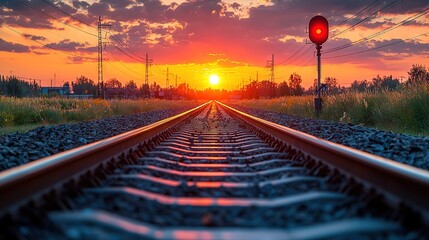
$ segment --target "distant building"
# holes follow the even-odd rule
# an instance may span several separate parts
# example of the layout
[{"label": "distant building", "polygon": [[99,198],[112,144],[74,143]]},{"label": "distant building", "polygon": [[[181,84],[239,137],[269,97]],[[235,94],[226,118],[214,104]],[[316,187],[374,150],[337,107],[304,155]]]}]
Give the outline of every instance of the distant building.
[{"label": "distant building", "polygon": [[44,96],[50,96],[54,95],[61,96],[68,95],[70,94],[68,86],[64,86],[62,87],[42,87],[41,89],[43,97]]}]

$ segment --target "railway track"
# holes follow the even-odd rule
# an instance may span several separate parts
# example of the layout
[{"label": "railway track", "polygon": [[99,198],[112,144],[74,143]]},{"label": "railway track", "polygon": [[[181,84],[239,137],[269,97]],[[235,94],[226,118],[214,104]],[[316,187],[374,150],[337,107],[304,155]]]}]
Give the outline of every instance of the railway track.
[{"label": "railway track", "polygon": [[428,238],[429,176],[427,172],[359,151],[328,142],[245,114],[218,102],[209,102],[190,111],[136,130],[49,157],[0,173],[1,239],[133,239],[137,238],[160,239],[329,239],[335,238],[406,239]]}]

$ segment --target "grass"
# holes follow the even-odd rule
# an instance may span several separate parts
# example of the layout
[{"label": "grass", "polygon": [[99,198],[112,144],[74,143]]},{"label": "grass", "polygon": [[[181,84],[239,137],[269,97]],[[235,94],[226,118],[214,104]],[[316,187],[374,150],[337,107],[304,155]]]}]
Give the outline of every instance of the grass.
[{"label": "grass", "polygon": [[15,98],[0,96],[0,135],[17,131],[19,132],[28,130],[39,126],[73,122],[79,122],[93,120],[113,116],[122,115],[126,115],[156,110],[182,108],[180,107],[191,107],[196,106],[203,102],[197,101],[186,101],[184,100],[174,101],[154,99],[136,100],[123,100],[77,99],[45,98]]},{"label": "grass", "polygon": [[[332,121],[347,122],[399,133],[406,133],[416,135],[424,135],[429,136],[429,90],[426,86],[402,88],[396,91],[366,92],[362,93],[356,92],[351,92],[335,95],[323,97],[324,104],[322,113],[319,118]],[[305,117],[316,118],[313,104],[314,96],[290,96],[272,99],[266,99],[230,101],[231,103],[253,108],[262,109]]]}]

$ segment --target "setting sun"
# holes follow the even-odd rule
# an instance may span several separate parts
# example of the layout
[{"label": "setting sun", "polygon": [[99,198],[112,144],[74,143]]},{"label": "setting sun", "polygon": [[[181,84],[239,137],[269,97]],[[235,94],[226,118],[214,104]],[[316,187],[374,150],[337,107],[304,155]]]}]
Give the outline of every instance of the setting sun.
[{"label": "setting sun", "polygon": [[209,81],[211,85],[217,85],[219,82],[219,77],[216,75],[214,74],[209,77]]}]

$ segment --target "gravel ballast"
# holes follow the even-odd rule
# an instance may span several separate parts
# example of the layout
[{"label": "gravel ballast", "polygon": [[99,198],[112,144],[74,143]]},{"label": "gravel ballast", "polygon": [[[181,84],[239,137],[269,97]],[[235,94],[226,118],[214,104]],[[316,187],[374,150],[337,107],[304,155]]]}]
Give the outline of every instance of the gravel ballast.
[{"label": "gravel ballast", "polygon": [[358,125],[348,124],[288,115],[281,113],[258,109],[254,109],[236,105],[232,105],[237,109],[260,118],[280,124],[327,140],[361,150],[390,159],[409,165],[428,170],[429,168],[429,137],[414,136],[383,131]]},{"label": "gravel ballast", "polygon": [[114,136],[118,134],[138,128],[175,115],[189,109],[185,108],[170,110],[161,110],[135,114],[126,116],[116,116],[92,121],[70,124],[63,124],[52,126],[44,126],[22,133],[17,133],[6,135],[0,137],[0,171],[15,167],[41,158],[90,143]]},{"label": "gravel ballast", "polygon": [[[63,151],[119,134],[160,120],[174,115],[186,109],[177,109],[175,110],[162,110],[136,114],[127,116],[118,116],[87,122],[40,127],[24,133],[18,133],[0,136],[0,171],[7,169]],[[423,169],[429,169],[429,137],[423,137],[392,133],[362,126],[300,117],[258,109],[254,109],[241,106],[234,106],[243,111],[261,118],[334,142],[348,146]]]}]

